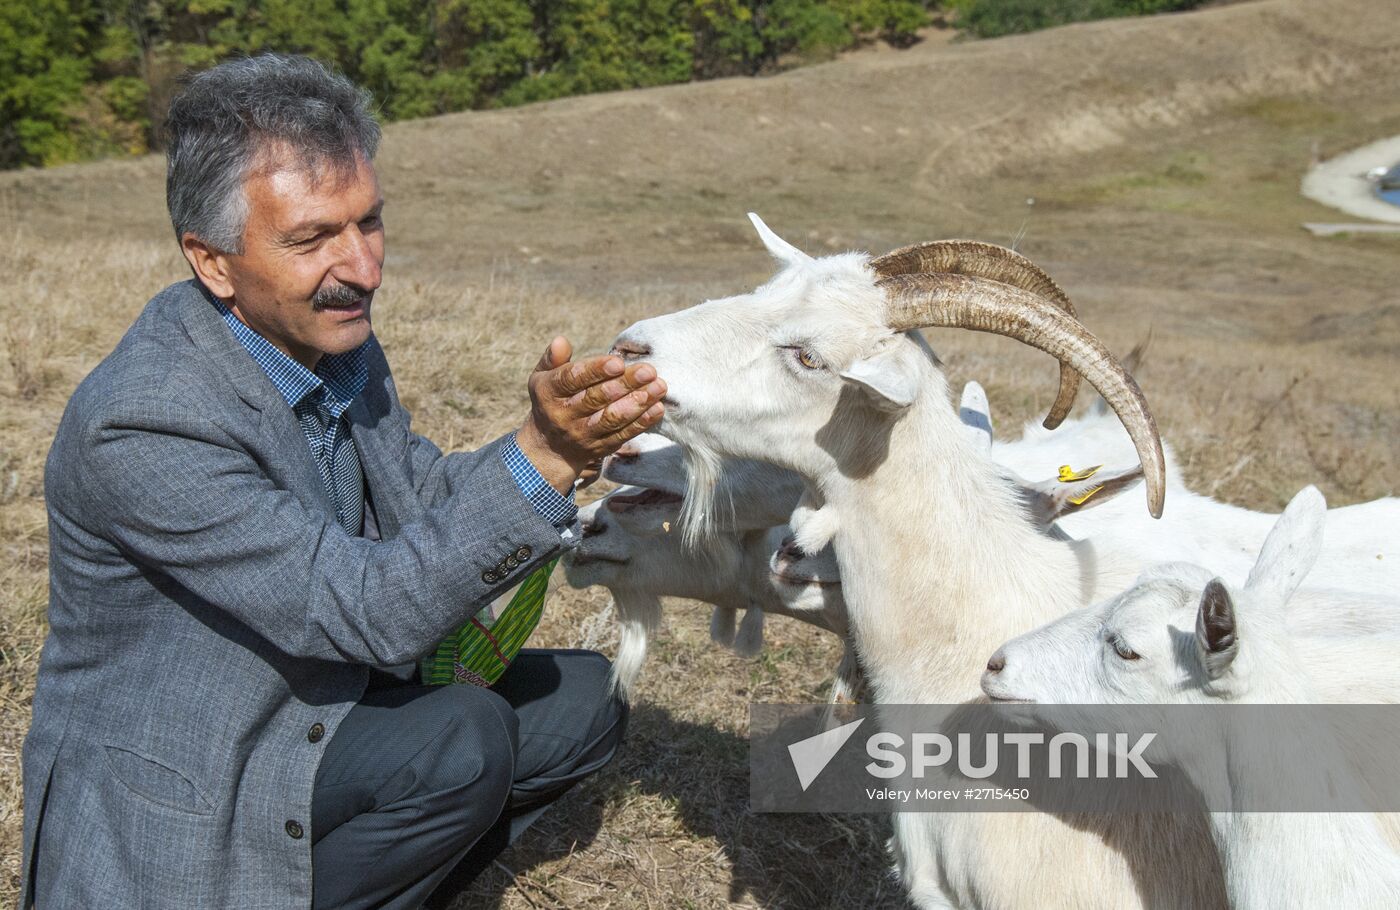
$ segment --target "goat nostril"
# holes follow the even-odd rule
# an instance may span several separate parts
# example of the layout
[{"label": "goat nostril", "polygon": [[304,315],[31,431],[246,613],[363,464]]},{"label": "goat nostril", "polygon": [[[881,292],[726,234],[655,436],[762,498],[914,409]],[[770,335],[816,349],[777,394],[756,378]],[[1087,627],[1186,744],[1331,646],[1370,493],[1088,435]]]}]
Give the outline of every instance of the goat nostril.
[{"label": "goat nostril", "polygon": [[794,536],[788,536],[783,541],[779,549],[779,556],[791,559],[802,559],[806,556],[805,552],[796,542]]},{"label": "goat nostril", "polygon": [[991,673],[999,673],[1006,667],[1006,657],[1003,651],[999,650],[992,655],[987,664],[987,671]]},{"label": "goat nostril", "polygon": [[605,525],[594,523],[585,523],[581,525],[582,537],[589,537],[598,536],[604,533]]},{"label": "goat nostril", "polygon": [[619,339],[613,346],[611,353],[622,356],[626,361],[650,355],[652,351],[650,345],[628,339]]}]

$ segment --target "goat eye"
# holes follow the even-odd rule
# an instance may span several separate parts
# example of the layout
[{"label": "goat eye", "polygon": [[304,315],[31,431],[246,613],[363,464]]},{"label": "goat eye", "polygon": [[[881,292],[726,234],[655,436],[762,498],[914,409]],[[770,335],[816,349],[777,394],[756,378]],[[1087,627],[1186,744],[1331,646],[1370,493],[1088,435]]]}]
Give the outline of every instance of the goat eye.
[{"label": "goat eye", "polygon": [[804,348],[805,349],[799,349],[797,357],[802,366],[808,369],[820,369],[823,365],[820,359]]},{"label": "goat eye", "polygon": [[1140,660],[1142,656],[1135,652],[1124,643],[1121,638],[1114,636],[1111,640],[1112,647],[1117,655],[1124,660]]}]

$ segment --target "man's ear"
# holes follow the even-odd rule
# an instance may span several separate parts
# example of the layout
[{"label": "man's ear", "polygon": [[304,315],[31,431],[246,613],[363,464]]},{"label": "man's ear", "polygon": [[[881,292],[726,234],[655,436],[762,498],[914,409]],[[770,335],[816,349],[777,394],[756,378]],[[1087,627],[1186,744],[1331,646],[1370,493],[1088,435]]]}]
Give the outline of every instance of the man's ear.
[{"label": "man's ear", "polygon": [[1232,598],[1221,580],[1217,578],[1207,584],[1199,606],[1196,627],[1196,638],[1199,656],[1208,675],[1212,680],[1219,679],[1227,671],[1237,655],[1239,646],[1236,616]]},{"label": "man's ear", "polygon": [[224,300],[232,299],[235,293],[229,274],[229,264],[226,254],[215,249],[191,233],[187,232],[181,238],[182,252],[194,271],[195,275],[214,296]]},{"label": "man's ear", "polygon": [[848,368],[840,374],[842,378],[864,390],[878,409],[888,411],[898,411],[910,406],[918,394],[918,375],[904,355],[903,346],[892,342],[884,344],[875,353],[857,360]]},{"label": "man's ear", "polygon": [[1269,605],[1281,607],[1285,604],[1314,565],[1321,550],[1327,503],[1315,486],[1308,486],[1295,495],[1266,538],[1246,583],[1246,590],[1260,591]]}]

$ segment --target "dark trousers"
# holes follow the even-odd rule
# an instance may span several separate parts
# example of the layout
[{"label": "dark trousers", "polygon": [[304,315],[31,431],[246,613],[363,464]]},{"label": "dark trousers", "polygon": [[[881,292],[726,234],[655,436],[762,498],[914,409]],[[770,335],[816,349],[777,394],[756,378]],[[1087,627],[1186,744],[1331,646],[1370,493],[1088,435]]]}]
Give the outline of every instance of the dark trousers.
[{"label": "dark trousers", "polygon": [[314,908],[418,908],[426,902],[443,906],[571,786],[610,761],[623,736],[627,706],[607,693],[608,660],[593,651],[524,650],[491,690],[468,685],[422,686],[396,683],[374,685],[342,722],[325,751],[314,782],[312,823]]}]

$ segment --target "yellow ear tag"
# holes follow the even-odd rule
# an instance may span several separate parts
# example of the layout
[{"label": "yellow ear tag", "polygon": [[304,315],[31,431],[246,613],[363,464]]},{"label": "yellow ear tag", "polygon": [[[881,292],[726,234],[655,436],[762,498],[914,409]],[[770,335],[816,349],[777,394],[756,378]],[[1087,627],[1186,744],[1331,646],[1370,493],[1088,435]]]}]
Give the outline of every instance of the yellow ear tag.
[{"label": "yellow ear tag", "polygon": [[1062,483],[1081,481],[1087,479],[1095,474],[1103,465],[1099,465],[1088,468],[1078,472],[1074,471],[1070,465],[1063,465],[1059,467],[1058,477],[1058,481]]},{"label": "yellow ear tag", "polygon": [[1079,506],[1083,504],[1104,488],[1103,484],[1092,488],[1078,496],[1070,497],[1068,501],[1074,505]]}]

